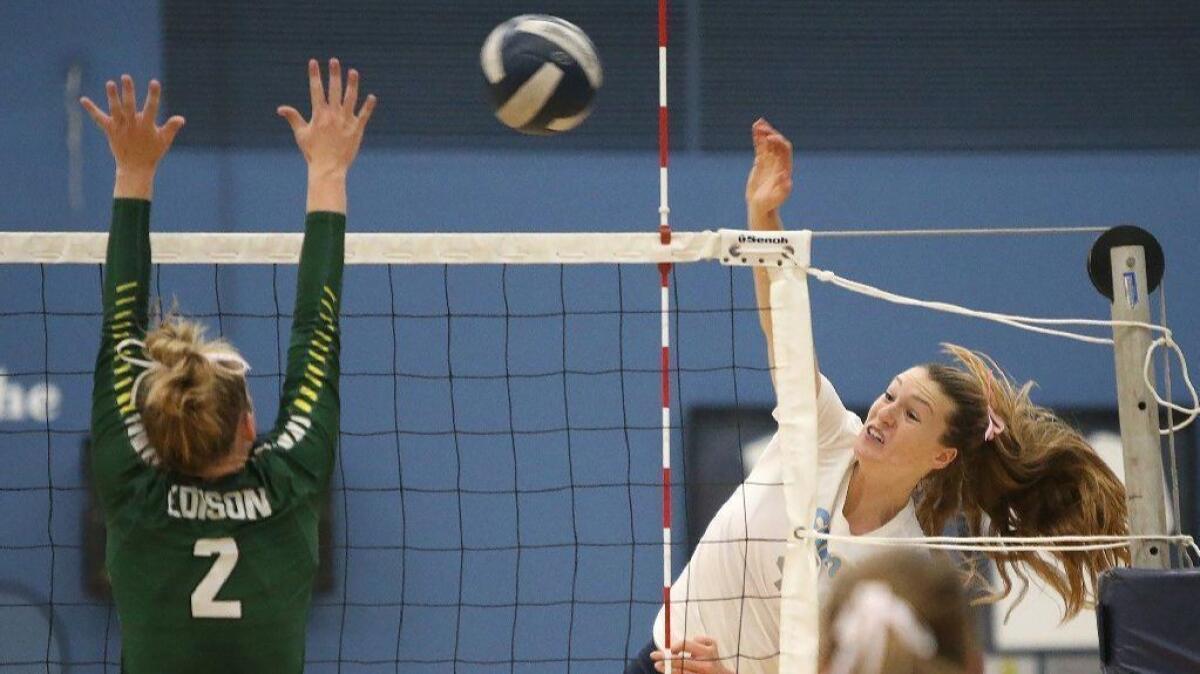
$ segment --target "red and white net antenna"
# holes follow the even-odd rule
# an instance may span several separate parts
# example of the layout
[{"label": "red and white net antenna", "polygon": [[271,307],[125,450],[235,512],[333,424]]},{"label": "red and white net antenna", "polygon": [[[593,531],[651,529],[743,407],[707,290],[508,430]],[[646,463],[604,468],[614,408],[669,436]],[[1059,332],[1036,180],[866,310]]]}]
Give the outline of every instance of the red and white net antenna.
[{"label": "red and white net antenna", "polygon": [[[671,268],[670,263],[659,263],[661,286],[661,328],[662,434],[663,548],[663,573],[664,645],[669,649],[672,637],[670,596],[671,592],[671,522],[671,429],[669,369],[669,280]],[[667,0],[658,0],[659,107],[658,124],[660,183],[659,231],[661,243],[666,246],[672,242],[669,221],[668,188],[668,157],[667,54]],[[672,673],[672,661],[668,658],[665,662],[665,672]]]}]

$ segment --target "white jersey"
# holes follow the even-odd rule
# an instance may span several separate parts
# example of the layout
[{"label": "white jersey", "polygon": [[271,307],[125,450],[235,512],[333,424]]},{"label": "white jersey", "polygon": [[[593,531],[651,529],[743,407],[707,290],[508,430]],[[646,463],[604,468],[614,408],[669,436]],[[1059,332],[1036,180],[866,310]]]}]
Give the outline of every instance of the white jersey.
[{"label": "white jersey", "polygon": [[[672,641],[704,634],[715,639],[722,657],[737,655],[737,660],[725,659],[724,666],[741,674],[772,674],[778,670],[780,606],[783,561],[789,528],[783,485],[782,451],[778,435],[774,436],[749,475],[714,516],[685,568],[672,587]],[[848,536],[851,532],[842,512],[854,457],[852,448],[863,422],[844,406],[831,383],[822,376],[817,403],[818,439],[818,469],[815,530]],[[817,547],[820,558],[819,596],[823,596],[839,570],[879,551],[880,547],[818,541]],[[912,501],[885,525],[867,535],[884,537],[923,536]],[[656,646],[663,648],[664,614],[660,608],[654,628]]]}]

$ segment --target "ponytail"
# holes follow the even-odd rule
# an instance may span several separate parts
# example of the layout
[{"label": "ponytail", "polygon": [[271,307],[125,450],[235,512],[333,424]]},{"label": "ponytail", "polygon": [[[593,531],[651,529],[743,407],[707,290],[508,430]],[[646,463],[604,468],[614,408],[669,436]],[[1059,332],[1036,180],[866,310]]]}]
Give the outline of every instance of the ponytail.
[{"label": "ponytail", "polygon": [[[943,349],[956,360],[956,365],[926,364],[930,377],[955,404],[942,444],[959,449],[959,458],[945,469],[932,472],[918,487],[917,512],[924,531],[929,535],[939,535],[951,517],[961,509],[970,535],[1028,537],[1072,535],[1125,535],[1128,529],[1124,486],[1080,434],[1052,412],[1030,401],[1031,382],[1016,388],[993,361],[985,355],[946,343]],[[1014,574],[1021,580],[1024,594],[1029,569],[1064,600],[1067,619],[1092,603],[1098,574],[1130,560],[1128,549],[1053,551],[1048,558],[1036,552],[990,552],[1002,586],[994,598],[1005,596],[1012,590]]]}]

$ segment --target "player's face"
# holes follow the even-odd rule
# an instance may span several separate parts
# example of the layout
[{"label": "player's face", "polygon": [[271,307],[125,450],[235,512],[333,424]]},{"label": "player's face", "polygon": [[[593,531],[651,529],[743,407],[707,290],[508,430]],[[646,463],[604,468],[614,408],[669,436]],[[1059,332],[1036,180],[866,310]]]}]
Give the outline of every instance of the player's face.
[{"label": "player's face", "polygon": [[956,457],[957,451],[942,444],[941,440],[947,429],[947,421],[955,406],[922,367],[914,367],[893,378],[872,405],[854,446],[856,458],[861,462],[889,468],[900,473],[910,473],[918,478],[934,470],[945,467]]}]

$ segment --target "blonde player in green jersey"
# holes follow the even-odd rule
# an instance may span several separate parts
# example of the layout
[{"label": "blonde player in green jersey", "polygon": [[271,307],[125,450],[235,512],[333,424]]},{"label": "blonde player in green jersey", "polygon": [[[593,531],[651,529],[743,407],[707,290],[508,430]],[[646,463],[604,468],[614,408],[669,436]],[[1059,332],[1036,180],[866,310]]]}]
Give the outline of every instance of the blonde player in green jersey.
[{"label": "blonde player in green jersey", "polygon": [[358,73],[350,69],[344,91],[340,63],[330,60],[327,93],[316,60],[307,64],[313,117],[306,121],[293,107],[280,107],[308,164],[307,212],[286,375],[278,417],[270,434],[257,438],[253,407],[245,380],[249,365],[229,343],[203,340],[202,326],[176,317],[148,326],[150,259],[149,214],[155,171],[185,120],[176,116],[157,126],[160,84],[151,81],[143,108],[136,107],[134,83],[128,75],[106,85],[108,113],[86,98],[80,102],[106,135],[116,164],[113,213],[103,285],[103,327],[94,380],[91,463],[108,530],[106,560],[122,627],[123,673],[302,672],[304,665],[305,627],[317,563],[318,520],[334,462],[339,424],[339,325],[346,204],[346,178],[376,101],[369,95],[358,111]]}]

